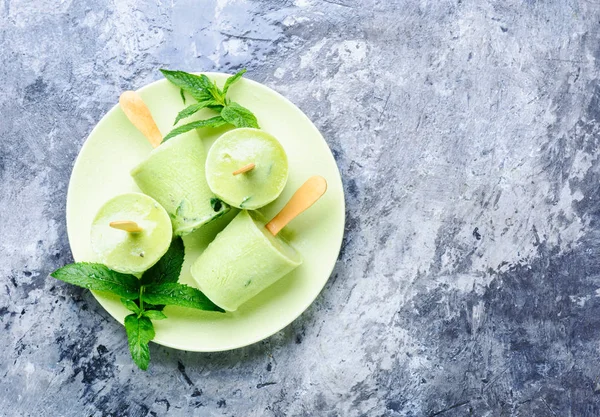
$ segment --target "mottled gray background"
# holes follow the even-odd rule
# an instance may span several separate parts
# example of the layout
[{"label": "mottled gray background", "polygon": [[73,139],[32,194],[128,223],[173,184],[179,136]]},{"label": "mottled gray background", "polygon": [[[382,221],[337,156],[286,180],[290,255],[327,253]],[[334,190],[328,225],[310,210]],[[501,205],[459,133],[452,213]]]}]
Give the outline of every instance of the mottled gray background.
[{"label": "mottled gray background", "polygon": [[[600,160],[600,1],[361,0],[215,0],[0,0],[0,415],[5,416],[591,416],[600,416]],[[138,88],[160,77],[158,67],[232,72],[246,66],[250,77],[284,94],[306,112],[324,134],[342,171],[347,200],[347,227],[342,251],[333,276],[315,303],[294,324],[262,343],[234,351],[214,354],[185,353],[151,344],[152,368],[144,374],[131,363],[123,330],[87,292],[52,280],[47,274],[71,260],[65,229],[65,196],[72,164],[86,136],[124,89]]]}]

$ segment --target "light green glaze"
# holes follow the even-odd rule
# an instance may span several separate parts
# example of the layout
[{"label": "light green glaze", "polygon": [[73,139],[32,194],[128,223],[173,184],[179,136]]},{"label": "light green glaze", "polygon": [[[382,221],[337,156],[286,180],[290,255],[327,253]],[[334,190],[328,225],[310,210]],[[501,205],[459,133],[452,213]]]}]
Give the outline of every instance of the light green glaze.
[{"label": "light green glaze", "polygon": [[[310,175],[321,175],[327,179],[328,189],[324,196],[313,206],[285,227],[290,243],[303,255],[303,264],[239,307],[237,311],[223,314],[169,306],[164,310],[169,320],[156,321],[154,343],[188,351],[219,351],[242,347],[261,340],[281,330],[299,316],[316,298],[327,281],[336,262],[343,236],[345,215],[343,187],[335,161],[325,141],[317,129],[299,109],[278,93],[263,85],[243,77],[228,92],[231,99],[250,109],[257,117],[262,128],[279,139],[288,155],[289,175],[287,185],[278,199],[260,210],[268,218],[272,218]],[[130,174],[130,170],[146,159],[152,150],[144,136],[131,124],[117,104],[96,126],[81,149],[71,175],[66,205],[68,238],[75,261],[98,262],[98,256],[92,251],[90,243],[90,228],[99,206],[116,195],[139,190]],[[172,128],[175,117],[185,106],[182,102],[179,89],[165,80],[160,80],[137,91],[149,108],[161,132],[166,135]],[[186,255],[179,282],[197,287],[189,268],[234,214],[231,209],[227,214],[203,226],[199,232],[184,236]],[[122,323],[126,315],[130,314],[117,297],[94,292],[96,299],[114,318]],[[198,129],[197,133],[207,149],[227,128]],[[182,123],[214,116],[212,110],[203,110]],[[222,87],[227,74],[206,74]]]},{"label": "light green glaze", "polygon": [[255,296],[300,265],[302,260],[299,254],[281,238],[272,236],[264,226],[266,221],[257,213],[251,213],[245,210],[240,212],[207,248],[192,266],[191,273],[201,290],[208,297],[217,305],[228,311],[236,311],[239,306]]},{"label": "light green glaze", "polygon": [[131,174],[136,183],[142,191],[155,199],[164,207],[171,218],[175,235],[182,236],[195,231],[205,224],[225,213],[229,208],[224,204],[214,204],[215,196],[206,183],[205,174],[205,165],[206,155],[203,143],[196,132],[188,132],[168,140],[152,151],[147,159],[133,169]]},{"label": "light green glaze", "polygon": [[[105,203],[98,212],[93,222],[91,230],[91,244],[101,263],[116,271],[125,273],[138,274],[148,269],[158,261],[166,252],[172,239],[172,231],[170,219],[164,208],[152,198],[140,193],[128,193],[116,196]],[[108,226],[111,221],[130,220],[136,222],[143,230],[138,233],[131,233]]]},{"label": "light green glaze", "polygon": [[[266,205],[275,200],[281,193],[285,186],[288,176],[288,163],[285,151],[275,137],[259,129],[247,128],[233,130],[222,135],[209,150],[206,162],[206,174],[209,187],[219,198],[234,207],[246,209],[257,209]],[[255,163],[255,168],[250,171],[234,176],[233,172],[250,163]]]}]

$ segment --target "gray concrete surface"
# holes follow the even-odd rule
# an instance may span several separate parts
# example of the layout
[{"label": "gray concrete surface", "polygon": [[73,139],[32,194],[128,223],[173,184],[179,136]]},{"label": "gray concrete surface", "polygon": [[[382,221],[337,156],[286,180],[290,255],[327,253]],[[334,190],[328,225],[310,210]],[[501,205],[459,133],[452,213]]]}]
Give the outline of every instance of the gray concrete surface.
[{"label": "gray concrete surface", "polygon": [[[192,0],[0,0],[0,416],[600,416],[600,160],[600,5],[597,1],[361,0],[196,1]],[[324,134],[340,166],[347,195],[347,228],[342,252],[331,280],[315,303],[292,325],[268,340],[243,349],[215,354],[188,353],[151,345],[152,367],[146,374],[132,366],[122,329],[87,292],[53,281],[47,274],[71,260],[65,229],[65,196],[72,164],[86,136],[124,89],[137,88],[159,78],[159,66],[200,71],[233,71],[247,66],[249,77],[278,90],[302,108]]]}]

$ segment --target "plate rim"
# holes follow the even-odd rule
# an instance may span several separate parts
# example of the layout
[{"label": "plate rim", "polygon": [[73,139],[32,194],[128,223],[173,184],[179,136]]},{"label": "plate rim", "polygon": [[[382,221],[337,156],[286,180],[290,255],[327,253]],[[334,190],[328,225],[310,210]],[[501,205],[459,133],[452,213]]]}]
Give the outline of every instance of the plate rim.
[{"label": "plate rim", "polygon": [[[266,88],[280,99],[288,103],[300,113],[305,120],[313,126],[320,137],[320,143],[331,156],[336,167],[336,179],[341,185],[342,232],[336,245],[337,256],[332,266],[328,272],[328,276],[315,294],[299,309],[299,313],[279,326],[273,331],[268,332],[264,335],[249,339],[242,343],[230,344],[221,348],[204,348],[192,349],[168,341],[152,339],[151,343],[183,351],[208,353],[213,352],[223,352],[237,349],[252,345],[271,337],[288,326],[306,312],[322,292],[324,288],[329,281],[339,259],[345,233],[346,217],[346,204],[342,176],[338,164],[332,151],[320,130],[301,109],[290,100],[274,89],[257,81],[244,77],[244,81],[261,88]],[[73,253],[69,224],[70,212],[70,201],[73,191],[73,176],[78,166],[82,161],[81,155],[89,143],[89,139],[99,127],[102,120],[117,110],[120,106],[118,102],[109,109],[96,123],[85,139],[77,155],[70,174],[65,203],[65,213],[67,238],[73,259],[76,263]],[[116,321],[123,325],[122,321],[116,318],[104,304],[102,295],[91,290],[92,295],[107,313]],[[162,83],[168,83],[167,79],[161,78],[134,90],[138,93]],[[232,76],[232,74],[217,72],[191,72],[197,75],[203,74],[209,77],[216,76]]]}]

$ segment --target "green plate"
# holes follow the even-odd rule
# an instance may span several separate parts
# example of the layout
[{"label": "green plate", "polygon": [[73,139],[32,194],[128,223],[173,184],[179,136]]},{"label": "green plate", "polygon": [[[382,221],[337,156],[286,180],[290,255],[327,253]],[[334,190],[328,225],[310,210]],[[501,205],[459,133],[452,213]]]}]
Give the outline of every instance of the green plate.
[{"label": "green plate", "polygon": [[[206,352],[233,349],[257,342],[279,331],[299,316],[314,301],[331,274],[338,256],[343,236],[345,219],[344,196],[340,175],[331,152],[319,131],[300,109],[278,93],[263,85],[243,78],[230,89],[229,97],[254,112],[262,128],[280,140],[289,158],[289,177],[286,187],[279,198],[260,211],[269,218],[274,216],[302,183],[312,175],[321,175],[328,181],[328,190],[322,199],[288,225],[285,231],[292,244],[303,256],[305,263],[232,313],[221,314],[176,307],[166,307],[165,312],[169,319],[155,322],[156,335],[154,342],[177,349]],[[101,205],[116,194],[139,190],[129,174],[130,170],[144,159],[151,151],[151,146],[129,121],[118,105],[108,112],[93,130],[80,151],[71,176],[67,198],[67,226],[70,245],[75,261],[97,261],[90,245],[90,231],[93,218]],[[178,89],[164,79],[144,87],[138,91],[152,113],[163,135],[171,130],[175,116],[184,106]],[[186,254],[180,282],[196,286],[189,271],[192,263],[212,239],[238,211],[232,210],[227,216],[184,238]],[[97,301],[121,324],[128,313],[117,298],[94,292]],[[228,128],[212,129],[198,129],[207,148]],[[217,73],[206,73],[222,85],[228,75]],[[211,113],[207,110],[194,118],[205,118]]]}]

